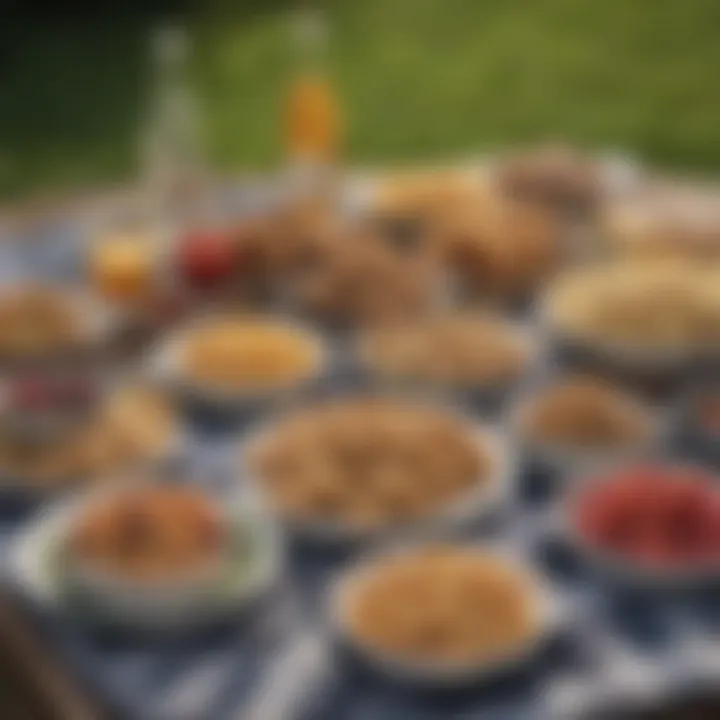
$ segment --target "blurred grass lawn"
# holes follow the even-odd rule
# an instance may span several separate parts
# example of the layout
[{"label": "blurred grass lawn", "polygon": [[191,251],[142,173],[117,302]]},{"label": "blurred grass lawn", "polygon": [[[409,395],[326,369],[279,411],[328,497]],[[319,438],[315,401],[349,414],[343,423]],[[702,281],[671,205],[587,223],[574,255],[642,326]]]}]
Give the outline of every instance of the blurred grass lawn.
[{"label": "blurred grass lawn", "polygon": [[[332,66],[350,125],[348,156],[360,162],[428,158],[509,144],[563,138],[590,145],[626,148],[662,165],[713,171],[720,167],[720,99],[715,76],[720,67],[720,1],[711,0],[335,0],[329,15],[333,25]],[[134,171],[134,134],[141,112],[146,63],[147,17],[101,22],[27,25],[4,32],[0,126],[0,195],[63,186],[83,186],[131,176]],[[280,159],[280,108],[283,89],[293,65],[284,16],[262,11],[258,11],[237,13],[217,5],[191,20],[197,47],[193,71],[202,104],[212,161],[222,169],[263,168]]]}]

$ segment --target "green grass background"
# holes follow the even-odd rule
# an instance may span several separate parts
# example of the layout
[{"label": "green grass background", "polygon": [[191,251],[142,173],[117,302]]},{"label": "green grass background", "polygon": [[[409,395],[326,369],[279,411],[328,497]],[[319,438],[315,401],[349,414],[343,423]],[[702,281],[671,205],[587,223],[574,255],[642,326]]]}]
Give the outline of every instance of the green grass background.
[{"label": "green grass background", "polygon": [[[333,28],[330,64],[349,124],[348,156],[359,163],[452,155],[512,144],[563,138],[586,145],[624,147],[662,166],[713,171],[720,167],[720,94],[716,77],[720,68],[720,0],[336,0],[325,5]],[[51,188],[84,186],[132,177],[136,170],[134,141],[147,87],[147,38],[158,16],[144,10],[103,19],[22,21],[0,30],[0,194],[8,195]],[[267,168],[281,159],[280,109],[284,88],[293,69],[286,10],[290,3],[257,0],[250,4],[207,0],[184,10],[196,44],[191,74],[201,102],[210,160],[222,170]]]}]

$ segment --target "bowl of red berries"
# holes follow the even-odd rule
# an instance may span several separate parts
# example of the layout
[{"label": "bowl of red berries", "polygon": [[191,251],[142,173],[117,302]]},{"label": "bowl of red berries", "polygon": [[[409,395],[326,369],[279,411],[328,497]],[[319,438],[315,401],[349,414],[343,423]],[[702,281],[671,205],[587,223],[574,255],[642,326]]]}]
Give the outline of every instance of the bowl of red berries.
[{"label": "bowl of red berries", "polygon": [[573,546],[597,569],[618,579],[629,582],[677,585],[720,579],[720,490],[714,475],[708,471],[687,465],[646,464],[629,466],[608,472],[583,484],[567,501],[564,514],[566,529]]}]

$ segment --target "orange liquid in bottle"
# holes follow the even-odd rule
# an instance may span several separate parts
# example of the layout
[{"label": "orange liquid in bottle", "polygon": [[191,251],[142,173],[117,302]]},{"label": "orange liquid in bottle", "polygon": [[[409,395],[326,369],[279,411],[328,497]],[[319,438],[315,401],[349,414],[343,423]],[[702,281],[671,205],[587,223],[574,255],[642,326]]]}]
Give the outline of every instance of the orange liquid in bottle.
[{"label": "orange liquid in bottle", "polygon": [[320,75],[307,74],[297,79],[289,95],[286,111],[286,135],[287,151],[290,159],[322,163],[331,162],[337,158],[340,142],[340,125],[335,97],[327,80]]}]

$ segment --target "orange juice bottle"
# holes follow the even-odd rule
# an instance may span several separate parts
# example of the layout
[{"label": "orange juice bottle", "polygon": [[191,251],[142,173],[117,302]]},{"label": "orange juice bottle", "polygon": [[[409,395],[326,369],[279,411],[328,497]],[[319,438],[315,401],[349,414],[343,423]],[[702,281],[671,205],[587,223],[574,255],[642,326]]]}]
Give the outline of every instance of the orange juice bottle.
[{"label": "orange juice bottle", "polygon": [[298,39],[301,51],[301,69],[291,85],[286,105],[285,126],[286,151],[291,162],[315,165],[331,164],[337,159],[341,142],[341,125],[336,97],[320,57],[324,48],[324,30],[319,18],[312,16],[302,16],[298,25]]},{"label": "orange juice bottle", "polygon": [[140,234],[122,233],[104,238],[92,246],[90,258],[90,272],[93,285],[98,293],[107,299],[116,302],[128,303],[141,300],[147,296],[153,285],[155,266],[155,255],[153,244],[149,238]]}]

